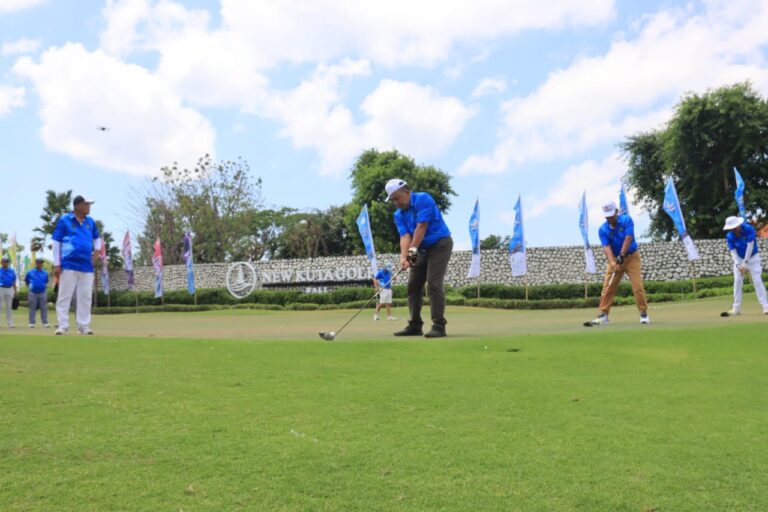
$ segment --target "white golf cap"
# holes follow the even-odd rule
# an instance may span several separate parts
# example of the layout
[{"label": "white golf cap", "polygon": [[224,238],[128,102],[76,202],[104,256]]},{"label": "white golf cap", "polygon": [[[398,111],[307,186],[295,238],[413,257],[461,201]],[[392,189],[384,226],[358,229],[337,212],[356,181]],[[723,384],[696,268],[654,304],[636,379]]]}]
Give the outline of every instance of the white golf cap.
[{"label": "white golf cap", "polygon": [[618,209],[616,204],[614,201],[610,201],[602,206],[602,210],[605,217],[611,217],[615,214],[617,213]]},{"label": "white golf cap", "polygon": [[726,220],[723,230],[728,231],[732,230],[741,225],[745,222],[744,218],[736,216],[729,216]]},{"label": "white golf cap", "polygon": [[401,179],[390,179],[385,186],[385,190],[387,194],[387,201],[389,201],[394,193],[407,185],[405,181]]}]

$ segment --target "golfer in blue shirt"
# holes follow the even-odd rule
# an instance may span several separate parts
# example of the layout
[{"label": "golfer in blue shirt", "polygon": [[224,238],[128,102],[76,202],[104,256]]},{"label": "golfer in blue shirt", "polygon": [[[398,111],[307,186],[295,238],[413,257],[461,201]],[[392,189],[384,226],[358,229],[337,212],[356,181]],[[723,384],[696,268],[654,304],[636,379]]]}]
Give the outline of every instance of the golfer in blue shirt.
[{"label": "golfer in blue shirt", "polygon": [[12,316],[12,303],[17,291],[17,277],[14,269],[9,266],[10,260],[8,256],[3,256],[1,260],[0,271],[0,309],[5,311],[8,328],[14,328]]},{"label": "golfer in blue shirt", "polygon": [[49,275],[43,267],[43,258],[37,258],[35,268],[26,273],[24,280],[28,288],[29,322],[29,327],[34,329],[36,321],[36,312],[39,308],[41,312],[41,319],[42,323],[45,328],[49,328],[47,306],[47,290],[49,279]]},{"label": "golfer in blue shirt", "polygon": [[394,219],[400,238],[400,265],[402,269],[410,269],[408,284],[409,323],[406,328],[395,333],[396,336],[411,336],[422,335],[423,322],[421,314],[425,284],[428,282],[432,322],[432,329],[423,336],[430,338],[446,336],[445,301],[444,278],[452,252],[453,244],[450,231],[444,221],[440,210],[431,195],[425,192],[414,192],[403,179],[391,179],[386,185],[387,200],[392,202],[397,208],[394,214]]},{"label": "golfer in blue shirt", "polygon": [[757,297],[764,314],[768,314],[768,300],[765,287],[762,278],[762,264],[756,240],[756,230],[741,217],[732,216],[727,218],[724,228],[726,232],[726,242],[733,261],[734,287],[732,309],[721,316],[741,315],[744,274],[749,271]]},{"label": "golfer in blue shirt", "polygon": [[59,278],[59,289],[56,307],[58,323],[57,335],[68,334],[69,324],[68,312],[72,298],[76,293],[76,318],[79,334],[94,334],[90,327],[92,297],[94,277],[94,262],[98,257],[101,244],[100,235],[94,221],[89,215],[92,202],[78,195],[73,201],[73,212],[64,215],[58,220],[53,235],[54,274]]},{"label": "golfer in blue shirt", "polygon": [[649,324],[650,320],[647,312],[648,306],[642,278],[641,262],[634,231],[634,223],[630,215],[620,215],[616,203],[611,201],[603,206],[602,210],[606,220],[599,229],[599,235],[608,264],[605,272],[604,283],[599,306],[599,314],[595,319],[583,325],[587,326],[608,325],[610,310],[624,274],[628,275],[637,307],[640,313],[640,324]]},{"label": "golfer in blue shirt", "polygon": [[386,306],[387,312],[387,321],[393,321],[397,319],[392,314],[392,264],[388,262],[385,267],[377,272],[374,278],[374,286],[377,291],[379,291],[379,299],[374,316],[374,320],[377,321],[380,319],[380,310]]}]

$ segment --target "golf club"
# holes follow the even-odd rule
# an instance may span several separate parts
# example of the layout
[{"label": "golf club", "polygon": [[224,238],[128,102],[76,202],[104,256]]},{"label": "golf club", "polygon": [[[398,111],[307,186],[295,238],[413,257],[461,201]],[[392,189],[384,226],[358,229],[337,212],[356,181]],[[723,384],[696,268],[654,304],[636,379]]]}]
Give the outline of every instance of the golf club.
[{"label": "golf club", "polygon": [[[379,287],[379,289],[364,305],[355,312],[353,316],[336,331],[329,331],[327,332],[323,331],[319,332],[319,336],[324,340],[331,341],[353,320],[365,309],[369,306],[371,302],[379,296],[384,287]],[[406,270],[401,268],[390,280],[387,284],[391,283]]]},{"label": "golf club", "polygon": [[[609,280],[608,285],[604,288],[607,290],[611,285],[616,274],[616,270],[614,270]],[[592,320],[583,323],[584,327],[592,327],[598,325]]]}]

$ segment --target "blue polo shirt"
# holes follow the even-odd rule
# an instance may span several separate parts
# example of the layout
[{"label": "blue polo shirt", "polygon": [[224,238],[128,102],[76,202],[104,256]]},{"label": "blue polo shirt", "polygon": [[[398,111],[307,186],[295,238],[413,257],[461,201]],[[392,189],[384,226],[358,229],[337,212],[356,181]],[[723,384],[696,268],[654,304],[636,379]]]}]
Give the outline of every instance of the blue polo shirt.
[{"label": "blue polo shirt", "polygon": [[0,267],[0,287],[7,288],[13,287],[17,280],[15,271],[10,266],[6,269]]},{"label": "blue polo shirt", "polygon": [[72,212],[61,217],[56,226],[52,238],[61,244],[61,269],[83,272],[94,272],[92,257],[94,246],[93,241],[100,237],[96,224],[90,216],[86,216],[81,224]]},{"label": "blue polo shirt", "polygon": [[35,293],[42,293],[46,291],[47,286],[49,279],[48,273],[43,269],[39,270],[35,268],[26,273],[24,280],[30,290]]},{"label": "blue polo shirt", "polygon": [[397,209],[394,214],[394,219],[399,233],[401,237],[407,234],[413,235],[418,223],[428,223],[425,235],[419,249],[426,249],[434,245],[441,239],[451,235],[450,231],[443,219],[442,215],[433,198],[429,193],[421,192],[411,192],[411,198],[409,208],[405,210]]},{"label": "blue polo shirt", "polygon": [[599,228],[599,237],[602,245],[611,247],[614,256],[619,256],[626,236],[632,236],[633,239],[627,251],[627,255],[634,253],[638,247],[634,234],[634,223],[631,217],[627,215],[618,215],[617,222],[615,228],[610,226],[607,221]]},{"label": "blue polo shirt", "polygon": [[[740,258],[744,259],[748,243],[756,241],[756,232],[753,226],[745,222],[746,223],[741,224],[741,231],[740,236],[736,236],[736,233],[732,230],[726,233],[726,239],[729,250],[735,250]],[[755,243],[750,257],[758,253],[758,248],[757,243]]]},{"label": "blue polo shirt", "polygon": [[391,280],[392,275],[390,271],[386,269],[380,269],[375,276],[375,277],[381,287],[385,289],[391,289],[392,285]]}]

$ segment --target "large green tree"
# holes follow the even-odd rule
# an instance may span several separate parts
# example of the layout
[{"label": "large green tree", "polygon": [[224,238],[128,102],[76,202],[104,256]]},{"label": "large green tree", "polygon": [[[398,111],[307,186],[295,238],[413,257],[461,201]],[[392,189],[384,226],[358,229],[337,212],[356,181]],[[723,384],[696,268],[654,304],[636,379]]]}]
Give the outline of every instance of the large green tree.
[{"label": "large green tree", "polygon": [[412,158],[402,154],[395,150],[381,152],[374,149],[370,149],[361,154],[353,166],[350,176],[353,196],[346,214],[347,232],[357,239],[354,252],[360,253],[364,250],[357,234],[356,218],[363,206],[368,205],[372,231],[375,240],[377,253],[399,252],[399,235],[393,221],[394,206],[386,200],[384,188],[387,181],[394,178],[404,179],[414,191],[429,192],[443,213],[447,213],[451,206],[451,196],[457,195],[450,184],[451,176],[433,166],[417,165]]},{"label": "large green tree", "polygon": [[205,263],[247,259],[253,256],[252,230],[256,214],[262,203],[260,179],[253,179],[248,164],[243,160],[216,162],[208,155],[204,155],[192,169],[180,168],[175,164],[161,169],[161,175],[154,179],[140,208],[144,223],[144,228],[139,240],[142,261],[151,261],[152,246],[156,238],[160,237],[166,263],[175,264],[181,262],[181,239],[184,232],[190,231],[194,234],[193,254],[196,261]]},{"label": "large green tree", "polygon": [[747,214],[760,222],[765,222],[768,199],[768,102],[748,83],[740,83],[699,94],[692,93],[684,96],[676,107],[673,116],[663,128],[630,136],[621,146],[628,157],[629,168],[628,181],[637,196],[650,213],[651,223],[648,233],[655,239],[671,240],[677,236],[674,225],[663,210],[664,183],[671,175],[674,179],[689,233],[694,238],[718,238],[722,236],[722,227],[725,217],[739,213],[734,199],[735,183],[733,168],[737,167],[746,183],[747,191],[745,195]]}]

